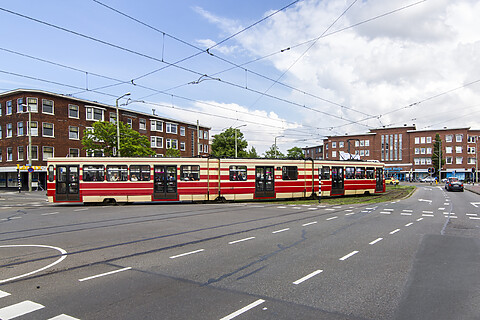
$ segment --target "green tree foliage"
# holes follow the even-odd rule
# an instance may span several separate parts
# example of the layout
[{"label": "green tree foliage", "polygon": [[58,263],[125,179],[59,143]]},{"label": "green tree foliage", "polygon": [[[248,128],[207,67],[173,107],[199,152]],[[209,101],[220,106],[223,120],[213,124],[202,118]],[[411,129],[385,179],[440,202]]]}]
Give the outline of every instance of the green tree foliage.
[{"label": "green tree foliage", "polygon": [[292,147],[292,148],[287,150],[287,158],[294,159],[304,159],[304,154],[303,150],[299,147]]},{"label": "green tree foliage", "polygon": [[268,159],[283,158],[285,158],[285,155],[282,153],[280,151],[276,145],[274,143],[269,150],[268,150],[264,153],[264,157]]},{"label": "green tree foliage", "polygon": [[[93,123],[93,130],[86,130],[82,139],[83,149],[89,153],[97,150],[103,150],[104,156],[114,156],[113,150],[117,145],[117,133],[116,124],[102,121]],[[130,157],[155,155],[155,153],[150,147],[150,143],[149,139],[126,125],[122,122],[119,123],[120,135],[120,151],[122,157]]]},{"label": "green tree foliage", "polygon": [[255,147],[252,146],[250,150],[247,153],[247,158],[260,158],[260,157],[257,152],[255,148]]},{"label": "green tree foliage", "polygon": [[445,159],[443,158],[443,154],[441,146],[442,142],[440,135],[436,132],[435,140],[433,146],[433,151],[431,159],[432,159],[432,165],[435,169],[435,176],[438,176],[439,166],[443,166],[445,163]]},{"label": "green tree foliage", "polygon": [[239,129],[229,128],[223,132],[219,134],[213,136],[213,139],[211,147],[211,155],[217,157],[235,157],[235,131],[237,134],[237,156],[242,158],[243,157],[247,157],[247,152],[244,150],[248,147],[248,142],[244,138],[243,133],[241,133]]},{"label": "green tree foliage", "polygon": [[180,157],[181,155],[179,150],[177,149],[176,149],[171,148],[167,149],[165,153],[165,157],[173,158],[174,157]]}]

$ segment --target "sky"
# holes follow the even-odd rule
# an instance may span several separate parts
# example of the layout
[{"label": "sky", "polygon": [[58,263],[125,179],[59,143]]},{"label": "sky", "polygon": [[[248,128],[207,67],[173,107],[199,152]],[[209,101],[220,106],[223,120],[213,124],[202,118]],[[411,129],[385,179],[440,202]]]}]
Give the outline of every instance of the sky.
[{"label": "sky", "polygon": [[365,133],[374,128],[414,125],[419,129],[431,129],[467,127],[479,129],[480,97],[480,2],[476,0],[327,0],[323,1],[265,0],[215,0],[149,1],[107,0],[0,1],[0,92],[22,88],[43,90],[113,105],[118,97],[130,91],[129,99],[119,100],[126,108],[159,115],[211,127],[211,137],[230,127],[237,127],[260,155],[276,143],[282,153],[293,147],[317,146],[328,136]]}]

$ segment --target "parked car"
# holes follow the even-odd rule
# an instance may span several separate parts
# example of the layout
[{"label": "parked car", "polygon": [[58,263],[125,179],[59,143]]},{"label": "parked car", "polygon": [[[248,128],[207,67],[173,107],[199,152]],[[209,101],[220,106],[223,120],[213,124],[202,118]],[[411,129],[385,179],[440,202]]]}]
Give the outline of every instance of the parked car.
[{"label": "parked car", "polygon": [[448,178],[448,180],[445,185],[445,189],[448,191],[453,191],[458,190],[462,192],[464,191],[464,188],[463,183],[456,178],[452,177],[453,178]]},{"label": "parked car", "polygon": [[421,182],[430,183],[434,182],[437,180],[434,177],[428,176],[420,180]]},{"label": "parked car", "polygon": [[391,177],[390,178],[386,178],[385,183],[386,184],[394,185],[398,185],[399,184],[399,180],[395,178]]}]

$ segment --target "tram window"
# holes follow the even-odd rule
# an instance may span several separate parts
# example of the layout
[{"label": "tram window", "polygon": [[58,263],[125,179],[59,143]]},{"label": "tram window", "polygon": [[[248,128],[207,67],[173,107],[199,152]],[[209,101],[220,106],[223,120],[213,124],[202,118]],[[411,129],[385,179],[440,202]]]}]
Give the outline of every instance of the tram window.
[{"label": "tram window", "polygon": [[109,165],[111,166],[107,166],[107,181],[127,181],[128,179],[128,175],[127,166],[125,165]]},{"label": "tram window", "polygon": [[48,168],[48,178],[49,182],[53,182],[54,180],[54,166],[52,165],[51,164]]},{"label": "tram window", "polygon": [[367,168],[366,169],[366,179],[374,179],[375,177],[375,169],[370,167],[369,167]]},{"label": "tram window", "polygon": [[357,167],[356,169],[355,178],[358,179],[364,179],[365,177],[365,168],[363,167]]},{"label": "tram window", "polygon": [[322,167],[321,170],[321,179],[324,180],[329,180],[330,178],[330,167]]},{"label": "tram window", "polygon": [[230,166],[229,169],[229,175],[230,181],[246,181],[247,179],[247,167],[245,166]]},{"label": "tram window", "polygon": [[200,179],[200,166],[198,165],[184,165],[180,167],[180,179],[183,181],[199,181]]},{"label": "tram window", "polygon": [[87,166],[83,166],[83,181],[104,181],[104,166],[102,165],[89,165]]},{"label": "tram window", "polygon": [[63,166],[56,168],[58,169],[57,174],[57,182],[66,182],[67,176],[67,168],[64,166]]},{"label": "tram window", "polygon": [[148,165],[131,165],[130,168],[130,180],[133,181],[150,181],[150,166]]},{"label": "tram window", "polygon": [[355,168],[353,167],[346,167],[345,170],[345,179],[355,179]]},{"label": "tram window", "polygon": [[298,178],[298,168],[295,166],[283,166],[282,171],[282,179],[285,180],[297,180]]}]

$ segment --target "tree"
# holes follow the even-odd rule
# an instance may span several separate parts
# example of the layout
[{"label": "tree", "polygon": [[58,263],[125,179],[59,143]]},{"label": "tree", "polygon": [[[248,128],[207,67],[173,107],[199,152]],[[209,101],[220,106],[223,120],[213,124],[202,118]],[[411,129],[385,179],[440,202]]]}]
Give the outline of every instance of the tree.
[{"label": "tree", "polygon": [[431,159],[432,159],[432,165],[435,169],[435,171],[439,177],[440,179],[439,167],[442,167],[445,163],[445,159],[443,158],[443,154],[441,146],[442,142],[440,135],[436,132],[435,141],[433,145],[433,151]]},{"label": "tree", "polygon": [[235,131],[237,134],[237,157],[247,157],[247,152],[244,150],[248,147],[248,142],[244,138],[243,134],[241,133],[239,129],[229,128],[223,132],[219,134],[213,136],[213,139],[211,147],[211,155],[217,157],[235,157]]},{"label": "tree", "polygon": [[[117,129],[116,124],[108,122],[101,121],[93,123],[93,130],[86,130],[82,140],[83,149],[89,153],[101,150],[105,156],[114,156],[113,150],[117,148]],[[123,122],[119,122],[120,136],[120,153],[122,157],[130,157],[155,155],[155,153],[150,147],[150,140],[145,136],[127,126]]]},{"label": "tree", "polygon": [[303,150],[299,147],[292,147],[292,148],[287,150],[287,157],[291,159],[305,159]]},{"label": "tree", "polygon": [[247,158],[260,158],[260,157],[257,152],[255,148],[255,147],[252,146],[250,150],[247,153]]},{"label": "tree", "polygon": [[165,157],[171,158],[176,157],[180,157],[181,155],[179,150],[177,149],[176,149],[171,148],[167,149],[165,153]]},{"label": "tree", "polygon": [[278,148],[274,143],[269,150],[268,150],[264,153],[264,157],[268,159],[283,158],[286,156],[278,150]]}]

